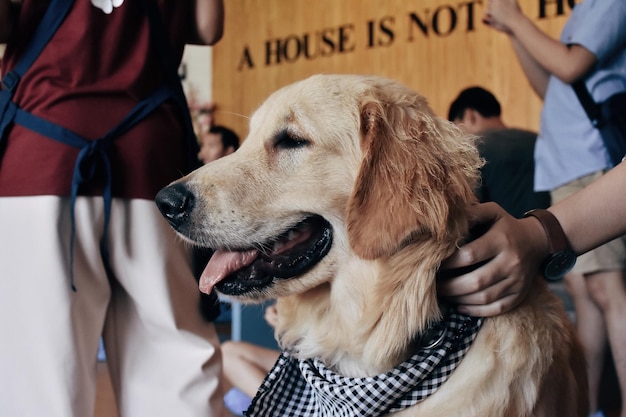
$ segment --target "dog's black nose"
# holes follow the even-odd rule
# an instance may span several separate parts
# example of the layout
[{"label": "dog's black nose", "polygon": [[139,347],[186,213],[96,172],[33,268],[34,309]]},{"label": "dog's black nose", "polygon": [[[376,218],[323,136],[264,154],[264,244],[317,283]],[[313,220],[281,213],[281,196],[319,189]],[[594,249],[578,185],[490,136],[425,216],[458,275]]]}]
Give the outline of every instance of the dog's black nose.
[{"label": "dog's black nose", "polygon": [[179,183],[164,188],[157,193],[155,200],[156,204],[162,214],[172,226],[177,230],[186,222],[194,206],[195,202],[194,194],[183,184]]}]

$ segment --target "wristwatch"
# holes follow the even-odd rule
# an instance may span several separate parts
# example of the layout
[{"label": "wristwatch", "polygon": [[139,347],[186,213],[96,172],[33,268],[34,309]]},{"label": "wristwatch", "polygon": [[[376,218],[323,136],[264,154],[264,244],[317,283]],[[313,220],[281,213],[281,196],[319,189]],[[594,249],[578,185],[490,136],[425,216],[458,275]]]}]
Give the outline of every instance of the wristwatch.
[{"label": "wristwatch", "polygon": [[524,217],[535,217],[542,225],[548,237],[550,249],[550,255],[544,260],[543,269],[543,274],[547,281],[554,282],[561,280],[575,265],[577,256],[573,250],[558,220],[550,211],[542,209],[531,210],[524,214]]}]

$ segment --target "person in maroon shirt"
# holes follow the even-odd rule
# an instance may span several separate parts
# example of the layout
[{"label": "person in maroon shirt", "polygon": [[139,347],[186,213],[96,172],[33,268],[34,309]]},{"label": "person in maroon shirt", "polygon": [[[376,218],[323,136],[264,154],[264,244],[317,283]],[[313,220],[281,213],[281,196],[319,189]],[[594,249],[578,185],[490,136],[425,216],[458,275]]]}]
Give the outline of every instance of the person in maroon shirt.
[{"label": "person in maroon shirt", "polygon": [[[10,123],[0,139],[0,334],[0,416],[88,416],[94,412],[96,364],[99,337],[103,333],[109,366],[121,416],[220,416],[223,409],[220,384],[221,356],[214,326],[202,319],[197,307],[199,293],[191,269],[189,249],[175,236],[152,202],[158,190],[188,171],[187,156],[196,152],[186,140],[186,120],[175,99],[167,99],[131,126],[111,135],[111,131],[141,102],[149,98],[170,80],[166,62],[177,68],[186,43],[215,44],[223,33],[223,0],[169,1],[76,0],[45,47],[12,90],[12,106],[82,139],[80,148],[56,140],[18,119]],[[0,42],[8,43],[0,67],[5,90],[11,87],[7,75],[16,68],[53,0],[0,0]],[[149,10],[156,11],[157,19],[148,19]]]}]

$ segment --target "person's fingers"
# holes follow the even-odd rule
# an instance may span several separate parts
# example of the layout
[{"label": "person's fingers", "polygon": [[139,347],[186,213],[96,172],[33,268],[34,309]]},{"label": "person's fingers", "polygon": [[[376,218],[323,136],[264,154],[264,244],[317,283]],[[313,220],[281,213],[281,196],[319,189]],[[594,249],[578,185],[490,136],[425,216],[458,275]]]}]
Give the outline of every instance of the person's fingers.
[{"label": "person's fingers", "polygon": [[497,300],[492,303],[484,305],[461,305],[457,306],[457,311],[460,313],[476,317],[493,317],[507,312],[513,309],[519,304],[520,300],[516,295],[510,295]]},{"label": "person's fingers", "polygon": [[[490,202],[472,206],[468,210],[468,214],[470,225],[470,229],[480,234],[487,228],[486,232],[472,241],[462,246],[458,249],[447,259],[442,264],[442,269],[448,269],[461,268],[487,261],[495,257],[502,251],[504,243],[502,242],[503,234],[500,229],[508,227],[506,223],[514,219],[502,208],[498,205]],[[503,223],[501,226],[497,223]]]},{"label": "person's fingers", "polygon": [[[449,291],[446,296],[445,293],[440,293],[456,303],[462,305],[487,305],[507,296],[518,294],[521,292],[521,288],[514,279],[508,277],[495,281],[489,281],[489,284],[476,284],[477,288],[473,291],[469,291],[463,292],[458,288],[454,291]],[[482,276],[478,275],[475,280],[470,279],[473,277],[466,277],[466,282],[487,282],[486,275]],[[464,286],[469,289],[473,286],[468,285]],[[456,287],[461,287],[461,285],[457,285]]]},{"label": "person's fingers", "polygon": [[501,259],[496,259],[471,272],[458,277],[443,281],[438,283],[438,294],[448,301],[456,305],[459,312],[474,316],[491,316],[507,312],[521,303],[526,296],[533,281],[524,279],[525,271],[521,270],[521,275],[507,273],[511,265],[503,263]]},{"label": "person's fingers", "polygon": [[[440,279],[438,283],[438,292],[441,296],[448,297],[456,297],[455,302],[476,304],[480,303],[484,304],[489,303],[504,295],[506,291],[514,291],[510,288],[517,286],[517,291],[522,286],[514,280],[511,280],[511,265],[505,263],[505,258],[494,255],[493,259],[481,265],[473,270],[448,279]],[[447,270],[446,273],[451,274],[451,270]],[[499,249],[495,246],[495,253]],[[473,297],[470,299],[464,298],[469,296]]]},{"label": "person's fingers", "polygon": [[437,284],[438,290],[438,295],[446,297],[455,297],[455,299],[462,299],[462,297],[478,293],[493,285],[502,279],[500,277],[490,272],[489,263],[484,267],[486,270],[478,269],[474,271],[452,278],[440,280]]},{"label": "person's fingers", "polygon": [[441,269],[448,269],[466,268],[478,264],[483,263],[497,256],[501,249],[498,243],[499,239],[489,229],[485,234],[468,243],[461,246],[448,258],[442,262]]},{"label": "person's fingers", "polygon": [[480,254],[475,252],[474,248],[479,243],[475,243],[472,245],[467,244],[457,249],[450,257],[443,261],[441,265],[441,269],[454,269],[461,268],[469,266],[476,264],[480,261]]},{"label": "person's fingers", "polygon": [[492,26],[493,22],[493,20],[490,14],[486,13],[483,15],[481,20],[483,24],[490,26]]},{"label": "person's fingers", "polygon": [[489,224],[493,223],[502,216],[503,209],[497,204],[492,202],[488,202],[480,204],[475,204],[469,207],[467,212],[470,224],[470,227],[474,227],[479,224]]},{"label": "person's fingers", "polygon": [[443,282],[438,285],[438,291],[446,300],[456,305],[459,312],[474,316],[492,316],[506,312],[517,306],[524,298],[527,290],[524,286],[524,281],[511,276],[499,279],[493,279],[494,276],[501,276],[490,271],[490,263],[482,268],[458,278],[458,282]]}]

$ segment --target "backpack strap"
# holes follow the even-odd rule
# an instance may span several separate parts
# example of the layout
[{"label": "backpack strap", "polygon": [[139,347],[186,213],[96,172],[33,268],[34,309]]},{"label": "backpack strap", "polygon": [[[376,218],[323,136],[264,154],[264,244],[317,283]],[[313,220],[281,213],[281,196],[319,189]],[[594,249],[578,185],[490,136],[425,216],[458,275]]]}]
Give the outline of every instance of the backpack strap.
[{"label": "backpack strap", "polygon": [[586,86],[584,79],[580,79],[572,84],[572,86],[581,104],[592,124],[596,128],[600,128],[603,122],[602,118],[601,109],[599,105],[594,101]]}]

